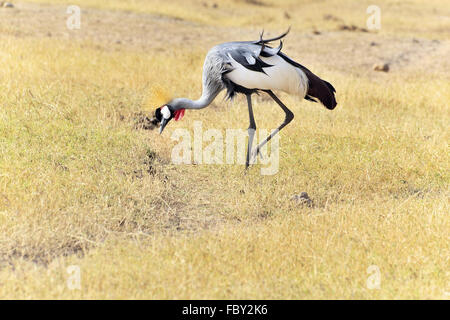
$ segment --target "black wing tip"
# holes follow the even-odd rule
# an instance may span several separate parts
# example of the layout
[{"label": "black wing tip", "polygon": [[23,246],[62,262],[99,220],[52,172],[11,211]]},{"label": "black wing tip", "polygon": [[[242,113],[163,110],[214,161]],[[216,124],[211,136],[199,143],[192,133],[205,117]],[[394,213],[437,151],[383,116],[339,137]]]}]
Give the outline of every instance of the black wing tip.
[{"label": "black wing tip", "polygon": [[331,110],[335,109],[336,105],[337,107],[337,102],[333,99],[334,100],[330,103],[324,104],[327,109]]},{"label": "black wing tip", "polygon": [[[322,87],[323,89],[318,91],[319,94],[314,97],[318,98],[322,105],[326,107],[327,109],[332,110],[337,106],[335,95],[331,88],[327,85]],[[327,82],[322,80],[326,85]]]},{"label": "black wing tip", "polygon": [[323,80],[330,90],[335,93],[336,91],[332,84],[327,81]]},{"label": "black wing tip", "polygon": [[330,110],[333,110],[337,105],[336,99],[335,96],[336,91],[332,84],[324,80],[325,83],[331,92],[330,93],[330,100],[328,104],[324,106]]},{"label": "black wing tip", "polygon": [[308,95],[307,95],[303,98],[306,100],[317,103],[317,100],[312,97]]},{"label": "black wing tip", "polygon": [[317,81],[314,83],[314,87],[310,88],[312,90],[308,92],[304,99],[312,101],[311,98],[314,99],[314,98],[319,100],[323,106],[330,110],[334,110],[337,105],[335,94],[335,90],[333,86],[328,82],[317,77]]},{"label": "black wing tip", "polygon": [[[337,102],[335,100],[334,96],[327,99],[319,99],[320,101],[327,109],[332,110],[337,106]],[[303,98],[306,100],[316,103],[319,102],[314,97],[307,95]]]}]

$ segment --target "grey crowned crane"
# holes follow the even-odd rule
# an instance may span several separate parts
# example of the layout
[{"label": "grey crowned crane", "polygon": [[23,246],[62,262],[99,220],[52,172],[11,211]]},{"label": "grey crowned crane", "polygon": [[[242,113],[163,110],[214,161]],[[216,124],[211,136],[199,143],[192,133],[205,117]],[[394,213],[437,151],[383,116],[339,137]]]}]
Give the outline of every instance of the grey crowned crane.
[{"label": "grey crowned crane", "polygon": [[[248,130],[249,136],[246,161],[246,169],[249,165],[253,139],[256,127],[252,106],[251,95],[260,91],[266,92],[281,108],[285,114],[285,118],[282,124],[257,146],[252,154],[252,158],[258,155],[262,146],[294,119],[294,115],[279,99],[271,90],[278,90],[299,96],[307,100],[315,102],[319,101],[327,108],[331,110],[335,108],[337,104],[335,98],[335,88],[328,82],[321,79],[305,67],[291,59],[282,52],[282,38],[288,34],[289,30],[277,37],[269,39],[263,39],[263,33],[258,41],[228,42],[213,47],[208,53],[204,62],[202,82],[203,88],[202,96],[197,100],[192,100],[185,98],[175,98],[155,111],[155,119],[160,125],[160,134],[168,123],[173,117],[176,121],[182,118],[186,109],[201,109],[208,106],[222,90],[227,89],[227,97],[231,99],[238,93],[246,94],[250,121]],[[280,45],[276,48],[271,47],[266,44],[280,39]]]}]

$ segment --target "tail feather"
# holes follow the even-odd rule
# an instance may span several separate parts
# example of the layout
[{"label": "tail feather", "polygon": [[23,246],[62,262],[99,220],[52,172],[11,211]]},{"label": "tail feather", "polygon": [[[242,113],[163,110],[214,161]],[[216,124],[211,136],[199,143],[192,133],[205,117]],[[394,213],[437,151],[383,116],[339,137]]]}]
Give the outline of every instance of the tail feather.
[{"label": "tail feather", "polygon": [[317,100],[316,99],[312,97],[307,94],[304,98],[304,99],[312,102],[316,102],[317,104]]},{"label": "tail feather", "polygon": [[[335,97],[335,89],[330,83],[326,81],[321,79],[308,70],[307,71],[303,70],[307,76],[309,81],[308,86],[307,96],[310,96],[316,98],[328,109],[332,110],[336,107],[337,103]],[[307,100],[311,100],[308,97]]]},{"label": "tail feather", "polygon": [[328,82],[319,78],[308,69],[302,65],[294,61],[281,52],[277,54],[282,57],[286,61],[292,65],[298,68],[304,72],[308,79],[308,90],[305,99],[311,101],[317,102],[312,98],[317,98],[325,107],[331,110],[335,108],[337,104],[334,93],[336,92],[335,88]]},{"label": "tail feather", "polygon": [[324,80],[323,80],[327,86],[328,86],[331,91],[335,93],[336,91],[334,87],[328,82]]}]

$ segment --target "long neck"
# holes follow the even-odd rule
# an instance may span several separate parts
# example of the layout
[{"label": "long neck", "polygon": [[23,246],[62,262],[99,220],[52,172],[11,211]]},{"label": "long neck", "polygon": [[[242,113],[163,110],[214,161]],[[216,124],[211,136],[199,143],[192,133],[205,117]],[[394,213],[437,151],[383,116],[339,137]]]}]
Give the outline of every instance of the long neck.
[{"label": "long neck", "polygon": [[221,90],[216,90],[212,91],[204,88],[202,95],[199,99],[195,100],[191,100],[186,98],[179,98],[175,99],[170,103],[175,110],[184,109],[201,109],[206,107],[213,101],[220,91]]}]

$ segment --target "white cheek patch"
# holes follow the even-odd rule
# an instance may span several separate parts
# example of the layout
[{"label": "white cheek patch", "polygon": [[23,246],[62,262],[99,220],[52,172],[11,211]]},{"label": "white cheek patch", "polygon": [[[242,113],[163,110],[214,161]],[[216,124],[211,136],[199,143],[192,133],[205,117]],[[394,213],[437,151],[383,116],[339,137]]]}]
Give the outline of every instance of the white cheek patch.
[{"label": "white cheek patch", "polygon": [[163,118],[168,119],[170,118],[171,114],[171,113],[168,107],[166,106],[165,106],[161,108],[161,113],[163,117]]}]

